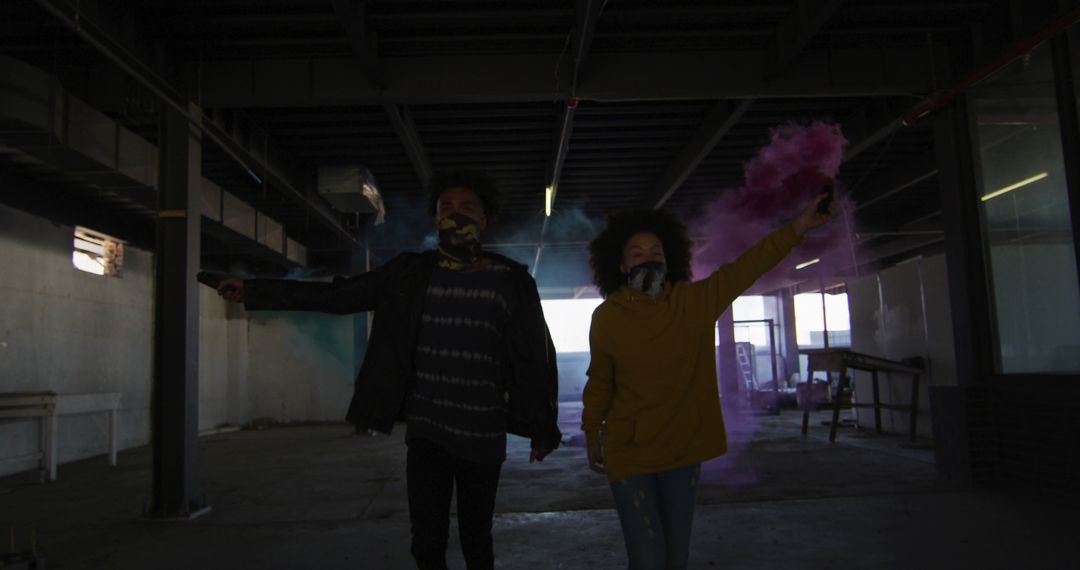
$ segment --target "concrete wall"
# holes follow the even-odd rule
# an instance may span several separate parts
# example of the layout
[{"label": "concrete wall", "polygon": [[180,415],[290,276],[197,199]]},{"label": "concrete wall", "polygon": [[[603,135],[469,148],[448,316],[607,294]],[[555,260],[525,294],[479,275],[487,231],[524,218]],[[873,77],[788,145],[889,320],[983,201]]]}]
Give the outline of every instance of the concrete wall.
[{"label": "concrete wall", "polygon": [[[101,277],[77,270],[72,263],[73,228],[55,225],[41,218],[0,205],[0,295],[0,391],[115,392],[123,393],[119,418],[119,442],[122,447],[140,446],[149,440],[149,406],[152,366],[152,256],[146,252],[126,247],[123,277]],[[61,463],[107,452],[107,425],[104,413],[82,416],[61,416],[58,425],[58,452]],[[0,475],[35,468],[37,459],[18,457],[37,452],[38,422],[26,420],[0,420]]]},{"label": "concrete wall", "polygon": [[243,419],[231,416],[230,409],[233,398],[237,397],[232,388],[233,379],[230,375],[229,356],[230,339],[227,303],[208,287],[199,287],[199,307],[200,311],[199,334],[199,430],[206,430],[226,424],[237,423]]},{"label": "concrete wall", "polygon": [[[119,443],[122,449],[148,444],[150,435],[150,401],[153,367],[153,254],[125,247],[124,272],[121,278],[97,276],[77,270],[72,264],[73,228],[0,205],[0,295],[0,392],[51,390],[60,393],[120,392]],[[236,305],[223,302],[210,288],[200,287],[199,430],[225,425],[239,425],[261,416],[280,421],[342,421],[351,396],[358,354],[353,344],[364,337],[354,318],[305,313],[249,313]],[[63,463],[103,454],[107,451],[107,425],[104,413],[84,416],[60,416],[58,458]],[[31,420],[0,420],[0,476],[36,468],[39,422]]]},{"label": "concrete wall", "polygon": [[[952,326],[944,255],[937,255],[888,269],[849,283],[848,289],[852,329],[852,350],[895,360],[919,356],[928,362],[928,373],[923,376],[919,396],[918,434],[931,437],[929,398],[929,386],[951,386],[956,384]],[[884,403],[907,404],[911,401],[911,383],[906,375],[898,375],[893,379],[881,374],[881,398]],[[907,433],[909,418],[907,412],[882,410],[883,430],[893,433]],[[872,402],[872,385],[869,373],[856,373],[855,378],[856,401]],[[873,409],[859,409],[857,413],[859,425],[873,429]]]},{"label": "concrete wall", "polygon": [[247,312],[242,307],[224,302],[210,288],[202,287],[200,294],[200,389],[199,429],[204,430],[227,425],[241,425],[257,418],[266,418],[280,422],[343,421],[353,390],[357,337],[353,317],[301,312],[269,311]]},{"label": "concrete wall", "polygon": [[260,311],[248,313],[247,345],[249,351],[247,380],[248,414],[251,418],[268,418],[283,422],[318,421],[343,421],[352,395],[355,376],[354,349],[354,321],[352,316],[338,316],[302,312]]}]

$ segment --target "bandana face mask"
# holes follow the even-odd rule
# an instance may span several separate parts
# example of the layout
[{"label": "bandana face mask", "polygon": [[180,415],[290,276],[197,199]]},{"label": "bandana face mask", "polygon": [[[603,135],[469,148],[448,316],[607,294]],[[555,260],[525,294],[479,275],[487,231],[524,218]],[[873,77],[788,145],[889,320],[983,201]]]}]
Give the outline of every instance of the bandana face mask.
[{"label": "bandana face mask", "polygon": [[629,286],[651,296],[655,296],[662,292],[664,283],[666,279],[666,263],[659,261],[652,261],[642,263],[631,268],[627,274],[627,282]]},{"label": "bandana face mask", "polygon": [[451,264],[459,267],[473,264],[479,260],[481,252],[481,243],[480,239],[481,231],[479,223],[475,220],[463,214],[453,213],[441,219],[438,223],[439,243],[438,248],[443,258]]}]

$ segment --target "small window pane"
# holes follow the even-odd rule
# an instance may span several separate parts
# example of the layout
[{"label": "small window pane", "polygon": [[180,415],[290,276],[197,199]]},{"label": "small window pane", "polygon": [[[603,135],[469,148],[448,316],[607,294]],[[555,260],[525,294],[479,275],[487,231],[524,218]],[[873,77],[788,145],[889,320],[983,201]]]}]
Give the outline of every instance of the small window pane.
[{"label": "small window pane", "polygon": [[97,233],[82,227],[77,227],[74,233],[74,241],[72,259],[73,265],[79,270],[95,274],[119,277],[122,276],[123,260],[123,245],[120,241],[103,234]]}]

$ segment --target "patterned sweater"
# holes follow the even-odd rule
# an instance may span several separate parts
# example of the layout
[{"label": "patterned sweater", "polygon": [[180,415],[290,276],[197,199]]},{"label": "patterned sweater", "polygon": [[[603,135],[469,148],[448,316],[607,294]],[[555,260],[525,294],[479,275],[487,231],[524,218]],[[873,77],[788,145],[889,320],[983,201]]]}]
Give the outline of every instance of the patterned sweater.
[{"label": "patterned sweater", "polygon": [[501,340],[509,317],[507,303],[503,292],[508,267],[493,264],[477,271],[459,271],[438,267],[434,270],[427,291],[415,356],[415,379],[408,399],[406,440],[424,439],[441,446],[454,456],[480,463],[499,463],[505,460],[507,420],[506,387],[502,384]]}]

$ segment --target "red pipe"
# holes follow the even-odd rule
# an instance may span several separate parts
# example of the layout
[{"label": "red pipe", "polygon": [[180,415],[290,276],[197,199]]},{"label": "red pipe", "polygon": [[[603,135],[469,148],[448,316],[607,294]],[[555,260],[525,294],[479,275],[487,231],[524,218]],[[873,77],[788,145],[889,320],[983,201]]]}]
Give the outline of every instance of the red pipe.
[{"label": "red pipe", "polygon": [[1063,32],[1080,21],[1080,7],[1063,16],[1031,38],[1016,45],[1011,49],[1005,52],[988,65],[970,73],[948,90],[923,104],[903,116],[901,121],[904,126],[911,126],[927,116],[934,111],[948,104],[958,95],[981,82],[1009,64],[1027,55],[1037,47],[1046,41]]}]

